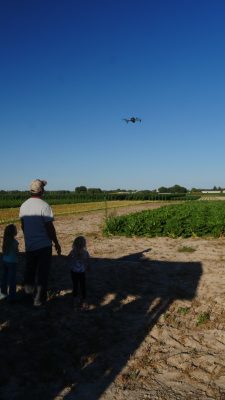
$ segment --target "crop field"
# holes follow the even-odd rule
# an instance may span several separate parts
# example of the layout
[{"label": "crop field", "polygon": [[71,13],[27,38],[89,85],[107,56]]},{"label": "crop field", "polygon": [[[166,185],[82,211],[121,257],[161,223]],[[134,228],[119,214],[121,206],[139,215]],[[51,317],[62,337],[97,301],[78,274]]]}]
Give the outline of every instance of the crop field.
[{"label": "crop field", "polygon": [[[151,201],[139,201],[117,200],[115,201],[107,201],[82,203],[70,204],[61,204],[52,206],[54,216],[58,216],[74,214],[85,212],[88,212],[100,210],[105,210],[106,217],[109,209],[114,209],[120,207],[125,207],[131,205],[135,205],[148,203]],[[0,210],[0,224],[4,224],[18,221],[19,219],[18,214],[19,216],[19,208],[4,208]]]},{"label": "crop field", "polygon": [[[150,201],[168,201],[187,200],[187,201],[200,199],[200,195],[194,195],[183,193],[164,193],[166,194],[155,193],[148,191],[139,191],[132,193],[127,192],[109,193],[95,193],[77,194],[73,192],[66,193],[58,192],[45,192],[44,199],[51,205],[60,205],[64,206],[66,204],[88,203],[110,201]],[[24,201],[30,197],[29,192],[0,192],[0,209],[7,208],[18,208]]]},{"label": "crop field", "polygon": [[123,216],[107,218],[104,234],[131,236],[163,237],[164,236],[176,238],[179,237],[221,237],[225,236],[225,203],[220,201],[203,201],[201,202],[187,202],[180,204],[165,206],[155,210],[149,210]]}]

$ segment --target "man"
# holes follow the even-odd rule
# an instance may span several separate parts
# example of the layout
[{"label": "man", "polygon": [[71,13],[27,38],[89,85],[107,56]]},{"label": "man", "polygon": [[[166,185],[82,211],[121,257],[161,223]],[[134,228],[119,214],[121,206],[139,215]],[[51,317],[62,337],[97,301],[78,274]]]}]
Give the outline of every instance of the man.
[{"label": "man", "polygon": [[24,285],[25,283],[25,292],[28,294],[34,294],[34,306],[41,306],[46,301],[47,295],[48,277],[51,265],[52,251],[52,241],[59,256],[61,253],[61,248],[58,241],[53,223],[53,213],[51,208],[45,201],[41,200],[44,193],[44,187],[47,183],[46,181],[38,179],[32,181],[30,188],[31,197],[21,205],[19,216],[21,220],[21,224],[24,235],[26,254],[26,263]]}]

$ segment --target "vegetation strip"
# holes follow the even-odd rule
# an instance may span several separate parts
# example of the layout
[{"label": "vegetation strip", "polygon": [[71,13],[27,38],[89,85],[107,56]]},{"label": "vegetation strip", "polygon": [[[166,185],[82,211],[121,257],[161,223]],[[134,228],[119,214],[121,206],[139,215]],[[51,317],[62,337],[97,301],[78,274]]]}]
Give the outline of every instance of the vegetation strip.
[{"label": "vegetation strip", "polygon": [[[83,203],[59,205],[52,205],[53,211],[55,216],[59,217],[65,215],[80,214],[78,213],[97,211],[105,210],[106,214],[108,209],[112,209],[124,207],[133,205],[146,204],[150,202],[150,201],[105,201],[103,202]],[[19,208],[9,208],[7,209],[0,209],[0,224],[3,224],[15,222],[19,220],[18,216],[19,212]]]},{"label": "vegetation strip", "polygon": [[141,236],[153,237],[160,236],[166,236],[175,238],[180,237],[186,238],[191,236],[198,237],[219,237],[225,235],[225,203],[212,201],[213,202],[186,202],[182,204],[164,206],[157,209],[144,211],[122,216],[108,218],[104,228],[105,235]]},{"label": "vegetation strip", "polygon": [[[51,205],[61,204],[62,205],[69,204],[84,203],[88,203],[108,201],[163,201],[186,200],[197,200],[201,196],[184,193],[162,193],[152,192],[148,190],[142,190],[144,191],[124,192],[87,192],[82,193],[62,191],[55,192],[51,192],[45,191],[45,197],[46,201]],[[29,192],[22,192],[16,191],[8,192],[0,191],[0,208],[17,208],[30,196]]]}]

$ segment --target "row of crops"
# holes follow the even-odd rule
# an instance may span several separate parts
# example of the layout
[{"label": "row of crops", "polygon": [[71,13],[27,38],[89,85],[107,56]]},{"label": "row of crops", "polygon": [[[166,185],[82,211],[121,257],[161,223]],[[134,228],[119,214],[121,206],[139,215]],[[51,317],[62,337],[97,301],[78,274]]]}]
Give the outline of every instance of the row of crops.
[{"label": "row of crops", "polygon": [[[105,211],[105,217],[107,217],[109,209],[115,209],[121,207],[125,207],[133,205],[139,205],[147,202],[137,201],[126,201],[122,200],[124,201],[96,202],[79,203],[73,204],[66,204],[60,205],[62,204],[54,205],[52,207],[54,216],[56,217],[60,216],[76,214],[85,212],[89,212],[101,210]],[[4,208],[0,210],[0,225],[15,222],[19,220],[19,208]]]},{"label": "row of crops", "polygon": [[106,222],[104,232],[106,235],[143,236],[151,237],[162,236],[166,236],[175,238],[180,237],[184,237],[185,238],[193,236],[200,237],[219,237],[225,235],[225,203],[220,201],[208,202],[192,202],[166,206],[157,209],[144,211],[133,214],[122,216],[109,218]]},{"label": "row of crops", "polygon": [[[170,194],[172,193],[164,194],[154,193],[146,191],[141,191],[132,193],[129,192],[125,193],[113,193],[109,192],[95,193],[90,194],[88,193],[80,194],[82,193],[76,194],[73,192],[67,192],[63,193],[57,192],[46,192],[44,198],[48,203],[52,205],[61,204],[71,204],[92,202],[107,201],[116,201],[129,200],[142,201],[146,200],[159,201],[187,200],[195,200],[199,198],[199,196],[190,195],[186,194]],[[19,207],[23,201],[24,201],[30,196],[29,192],[18,192],[14,193],[10,192],[4,192],[0,194],[0,208],[10,208]]]}]

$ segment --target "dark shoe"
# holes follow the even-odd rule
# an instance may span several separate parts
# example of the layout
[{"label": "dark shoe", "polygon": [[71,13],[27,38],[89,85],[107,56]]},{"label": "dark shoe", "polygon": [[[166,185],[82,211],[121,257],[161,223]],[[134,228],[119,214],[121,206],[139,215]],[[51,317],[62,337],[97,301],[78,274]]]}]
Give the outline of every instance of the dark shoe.
[{"label": "dark shoe", "polygon": [[23,292],[19,293],[18,297],[18,301],[22,304],[27,305],[32,305],[33,303],[33,296],[26,294],[24,290]]},{"label": "dark shoe", "polygon": [[24,288],[26,294],[28,295],[32,295],[34,292],[34,287],[31,285],[25,285]]},{"label": "dark shoe", "polygon": [[0,300],[6,299],[7,297],[7,295],[1,292],[0,293]]},{"label": "dark shoe", "polygon": [[13,305],[17,303],[17,299],[9,299],[8,297],[8,303],[12,305]]},{"label": "dark shoe", "polygon": [[34,303],[32,304],[36,307],[38,307],[42,306],[42,302],[38,299],[34,299]]}]

